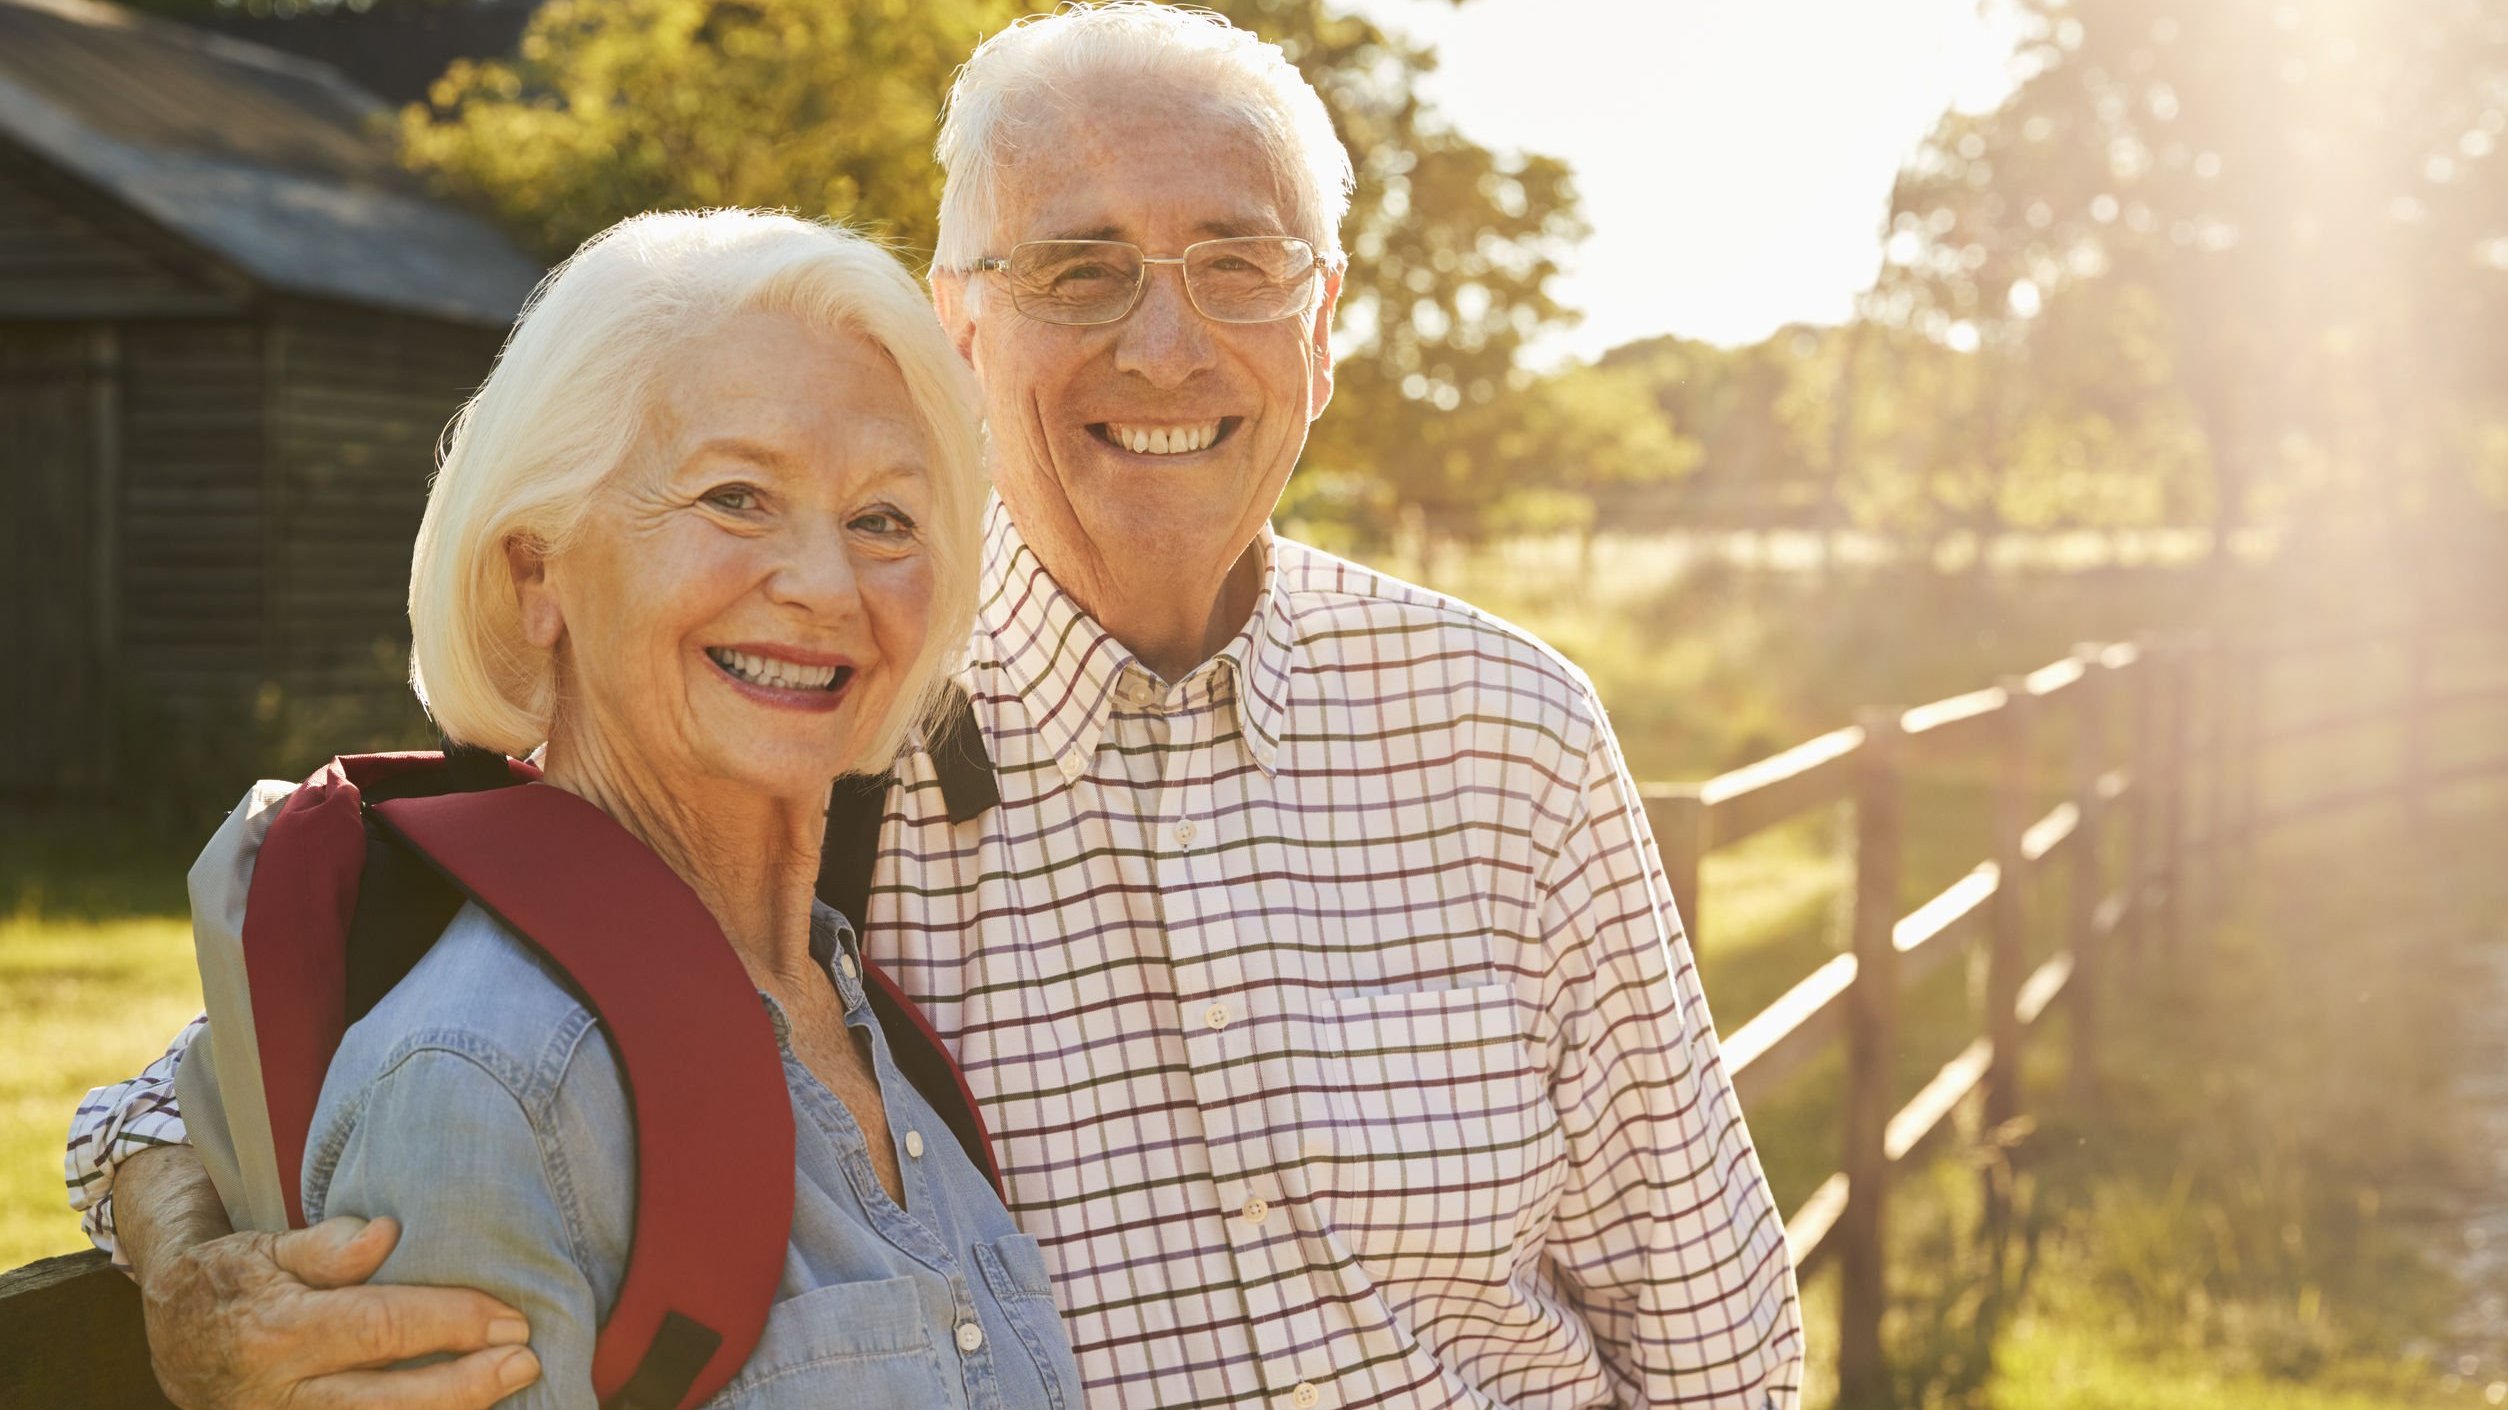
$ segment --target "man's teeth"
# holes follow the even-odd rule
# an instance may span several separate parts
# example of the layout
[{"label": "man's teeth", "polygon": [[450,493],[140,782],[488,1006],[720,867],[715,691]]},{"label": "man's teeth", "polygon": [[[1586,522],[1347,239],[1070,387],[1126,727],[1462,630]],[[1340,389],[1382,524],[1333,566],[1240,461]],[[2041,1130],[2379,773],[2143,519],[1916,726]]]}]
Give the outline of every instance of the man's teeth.
[{"label": "man's teeth", "polygon": [[1221,422],[1215,421],[1179,426],[1148,426],[1107,423],[1107,436],[1117,444],[1135,453],[1159,455],[1189,453],[1207,448],[1217,437]]},{"label": "man's teeth", "polygon": [[811,666],[729,649],[713,648],[707,653],[728,671],[743,680],[776,688],[826,690],[834,683],[839,668],[832,666]]}]

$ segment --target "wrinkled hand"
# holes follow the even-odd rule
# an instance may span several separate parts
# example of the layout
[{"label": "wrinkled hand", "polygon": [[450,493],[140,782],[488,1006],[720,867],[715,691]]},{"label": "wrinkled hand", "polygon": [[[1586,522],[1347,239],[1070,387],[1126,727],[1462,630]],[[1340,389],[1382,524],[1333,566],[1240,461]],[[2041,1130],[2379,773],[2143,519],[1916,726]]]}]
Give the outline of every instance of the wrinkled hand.
[{"label": "wrinkled hand", "polygon": [[[192,1245],[150,1269],[142,1294],[154,1370],[169,1399],[186,1410],[483,1410],[539,1377],[522,1317],[484,1293],[458,1288],[364,1286],[398,1241],[395,1221],[342,1218],[279,1234],[239,1232]],[[418,1369],[382,1369],[409,1358],[450,1352],[455,1358]]]}]

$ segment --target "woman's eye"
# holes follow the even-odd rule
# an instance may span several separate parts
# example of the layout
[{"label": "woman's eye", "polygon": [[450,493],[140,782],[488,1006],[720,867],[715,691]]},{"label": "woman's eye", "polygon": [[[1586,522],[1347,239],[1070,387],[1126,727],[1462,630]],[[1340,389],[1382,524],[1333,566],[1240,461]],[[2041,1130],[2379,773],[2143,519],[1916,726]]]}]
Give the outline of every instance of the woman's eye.
[{"label": "woman's eye", "polygon": [[865,512],[851,521],[851,526],[859,531],[883,538],[901,538],[911,535],[914,525],[899,512],[883,509]]},{"label": "woman's eye", "polygon": [[712,490],[703,497],[704,502],[730,512],[745,512],[757,506],[758,494],[753,488],[745,485],[731,485]]}]

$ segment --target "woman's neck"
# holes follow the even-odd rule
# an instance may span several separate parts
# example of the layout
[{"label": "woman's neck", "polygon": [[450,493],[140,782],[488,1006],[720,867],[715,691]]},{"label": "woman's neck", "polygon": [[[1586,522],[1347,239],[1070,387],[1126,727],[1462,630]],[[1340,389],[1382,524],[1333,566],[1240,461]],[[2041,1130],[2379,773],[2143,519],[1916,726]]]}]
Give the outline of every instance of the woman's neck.
[{"label": "woman's neck", "polygon": [[593,739],[551,739],[542,765],[546,782],[592,802],[654,851],[691,888],[722,929],[753,978],[762,987],[808,975],[817,968],[809,950],[810,920],[824,835],[826,788],[809,799],[761,794],[753,788],[715,779],[684,783],[655,780],[647,770],[621,768],[616,754]]}]

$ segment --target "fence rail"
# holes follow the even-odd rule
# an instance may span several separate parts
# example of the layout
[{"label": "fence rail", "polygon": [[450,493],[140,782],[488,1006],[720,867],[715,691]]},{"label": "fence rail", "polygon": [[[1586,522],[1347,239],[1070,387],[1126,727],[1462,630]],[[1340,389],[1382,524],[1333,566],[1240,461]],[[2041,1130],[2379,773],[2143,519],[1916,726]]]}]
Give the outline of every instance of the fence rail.
[{"label": "fence rail", "polygon": [[[2508,621],[2422,619],[2266,641],[2194,635],[2082,647],[2025,675],[1906,710],[1866,709],[1856,723],[1701,783],[1652,784],[1640,789],[1694,947],[1703,944],[1699,870],[1707,855],[1811,811],[1849,803],[1856,814],[1850,948],[1817,967],[1723,1040],[1724,1063],[1745,1105],[1774,1095],[1835,1042],[1847,1045],[1841,1165],[1789,1215],[1785,1237],[1801,1267],[1834,1257],[1842,1264],[1838,1336],[1841,1404],[1877,1403],[1887,1378],[1879,1330],[1887,1291],[1882,1234],[1890,1178],[1981,1091],[1989,1130],[2022,1114],[2021,1060],[2029,1035],[2060,1000],[2072,1005],[2067,1077],[2077,1095],[2096,1090],[2100,1000],[2112,960],[2150,947],[2166,952],[2202,929],[2227,867],[2263,829],[2398,797],[2416,820],[2434,789],[2479,777],[2508,776],[2508,756],[2433,768],[2426,745],[2433,717],[2473,706],[2508,706],[2508,683],[2433,691],[2430,668],[2443,636],[2476,631],[2508,638]],[[1994,770],[1990,856],[1910,911],[1899,911],[1905,782],[1911,768],[1981,758]],[[1948,961],[1985,945],[1984,1028],[1905,1103],[1892,1107],[1900,996]],[[2398,645],[2406,652],[2401,697],[2329,709],[2266,728],[2262,711],[2271,672],[2290,662]],[[2259,807],[2264,754],[2367,726],[2401,723],[2402,745],[2393,776]],[[2030,966],[2030,895],[2059,867],[2068,867],[2070,900],[2054,952]],[[2040,732],[2072,732],[2064,797],[2038,813]]]}]

